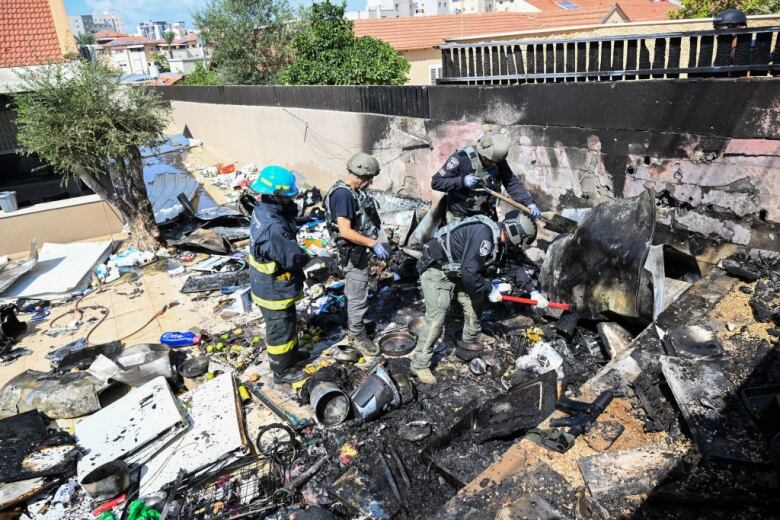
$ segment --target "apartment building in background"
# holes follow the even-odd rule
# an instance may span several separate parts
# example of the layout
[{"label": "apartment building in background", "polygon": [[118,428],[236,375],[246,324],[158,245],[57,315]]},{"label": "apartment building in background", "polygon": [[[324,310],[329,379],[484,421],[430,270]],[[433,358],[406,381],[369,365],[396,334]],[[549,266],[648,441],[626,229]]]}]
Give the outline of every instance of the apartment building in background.
[{"label": "apartment building in background", "polygon": [[100,31],[108,30],[125,33],[125,26],[122,17],[115,13],[105,13],[101,14],[96,14],[69,16],[69,20],[71,32],[75,35],[82,34],[94,34]]},{"label": "apartment building in background", "polygon": [[167,21],[149,21],[140,23],[138,26],[137,34],[146,38],[153,40],[163,40],[163,34],[167,31],[173,31],[177,37],[182,38],[186,36],[188,32],[186,28],[186,22],[182,21],[171,22]]}]

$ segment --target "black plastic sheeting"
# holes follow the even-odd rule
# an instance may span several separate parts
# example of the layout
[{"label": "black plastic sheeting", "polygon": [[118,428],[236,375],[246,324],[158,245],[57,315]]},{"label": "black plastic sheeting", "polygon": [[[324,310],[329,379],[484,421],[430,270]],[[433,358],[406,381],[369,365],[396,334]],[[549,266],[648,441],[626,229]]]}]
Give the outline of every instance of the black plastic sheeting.
[{"label": "black plastic sheeting", "polygon": [[190,276],[184,284],[181,290],[182,293],[188,293],[203,292],[219,290],[224,287],[237,286],[245,285],[249,283],[249,270],[243,270],[236,272],[216,273]]},{"label": "black plastic sheeting", "polygon": [[[74,438],[66,432],[47,428],[40,413],[36,411],[30,411],[0,420],[0,483],[14,482],[44,476],[60,475],[67,476],[75,473],[75,464],[78,451]],[[57,448],[56,456],[50,451]]]}]

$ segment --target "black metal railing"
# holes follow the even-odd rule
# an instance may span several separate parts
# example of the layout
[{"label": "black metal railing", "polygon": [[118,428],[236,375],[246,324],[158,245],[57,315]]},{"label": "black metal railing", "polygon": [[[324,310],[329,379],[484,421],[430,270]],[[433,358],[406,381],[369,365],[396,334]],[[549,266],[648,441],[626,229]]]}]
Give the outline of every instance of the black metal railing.
[{"label": "black metal railing", "polygon": [[771,27],[636,35],[624,35],[582,39],[542,39],[442,45],[442,77],[437,80],[437,84],[506,84],[580,81],[609,81],[659,78],[780,75],[780,25]]}]

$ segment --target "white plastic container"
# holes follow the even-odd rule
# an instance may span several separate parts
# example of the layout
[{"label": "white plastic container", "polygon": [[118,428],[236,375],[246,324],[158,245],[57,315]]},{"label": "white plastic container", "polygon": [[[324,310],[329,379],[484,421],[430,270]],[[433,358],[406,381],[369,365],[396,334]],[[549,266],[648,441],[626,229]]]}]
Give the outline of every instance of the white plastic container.
[{"label": "white plastic container", "polygon": [[18,209],[15,191],[2,191],[0,194],[0,210],[10,213],[16,211]]}]

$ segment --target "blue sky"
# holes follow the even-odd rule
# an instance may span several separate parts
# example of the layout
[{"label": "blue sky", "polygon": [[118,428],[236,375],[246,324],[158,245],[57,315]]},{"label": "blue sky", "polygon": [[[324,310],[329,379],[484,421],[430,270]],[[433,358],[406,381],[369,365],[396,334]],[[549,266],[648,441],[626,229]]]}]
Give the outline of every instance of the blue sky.
[{"label": "blue sky", "polygon": [[[186,21],[188,27],[192,29],[192,18],[190,13],[195,9],[202,7],[207,0],[64,0],[65,7],[68,15],[76,15],[109,12],[115,12],[124,18],[126,32],[134,33],[139,22],[147,20]],[[357,10],[363,8],[366,0],[348,0],[347,10]],[[312,0],[288,0],[293,5],[309,4]]]}]

